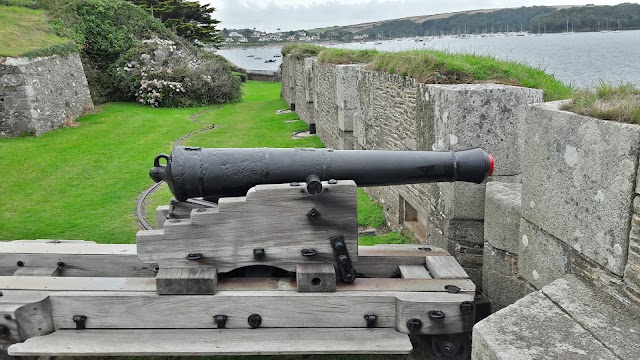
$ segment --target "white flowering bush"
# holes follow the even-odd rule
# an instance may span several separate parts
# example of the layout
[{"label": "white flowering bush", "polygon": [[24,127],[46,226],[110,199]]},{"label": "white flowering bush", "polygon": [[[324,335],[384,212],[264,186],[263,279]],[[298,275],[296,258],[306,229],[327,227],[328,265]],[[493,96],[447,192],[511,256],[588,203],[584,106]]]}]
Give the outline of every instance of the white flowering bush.
[{"label": "white flowering bush", "polygon": [[155,107],[176,107],[195,106],[222,103],[239,100],[241,96],[240,79],[232,74],[230,65],[225,61],[214,55],[203,52],[196,53],[193,49],[172,41],[159,39],[152,39],[143,42],[120,58],[115,69],[116,77],[116,90],[121,99],[127,101],[135,100],[139,103]]}]

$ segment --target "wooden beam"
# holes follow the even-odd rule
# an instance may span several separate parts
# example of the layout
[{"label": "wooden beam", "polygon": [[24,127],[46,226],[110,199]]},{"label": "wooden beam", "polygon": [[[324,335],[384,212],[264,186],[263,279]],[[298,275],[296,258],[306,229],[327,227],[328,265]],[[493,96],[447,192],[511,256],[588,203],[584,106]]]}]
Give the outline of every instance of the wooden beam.
[{"label": "wooden beam", "polygon": [[432,278],[425,266],[421,265],[400,265],[399,268],[402,278],[409,279],[430,279]]},{"label": "wooden beam", "polygon": [[158,294],[164,295],[177,294],[189,294],[193,295],[204,294],[214,294],[217,288],[218,280],[217,272],[215,268],[207,268],[181,269],[180,268],[168,269],[161,268],[158,273],[156,279],[156,285]]},{"label": "wooden beam", "polygon": [[136,248],[135,244],[97,244],[93,242],[75,241],[66,241],[58,243],[47,241],[13,241],[9,242],[0,242],[0,253],[29,254],[46,254],[50,253],[61,254],[67,254],[100,255],[117,255],[136,254]]},{"label": "wooden beam", "polygon": [[336,271],[333,264],[298,264],[296,272],[296,276],[297,292],[336,292]]},{"label": "wooden beam", "polygon": [[105,278],[99,277],[95,278],[89,277],[28,277],[2,276],[0,279],[0,290],[9,289],[16,290],[55,291],[111,291],[120,292],[118,291],[156,292],[155,278]]},{"label": "wooden beam", "polygon": [[[353,181],[341,181],[336,184],[323,183],[323,193],[316,196],[306,193],[303,186],[290,186],[290,184],[258,185],[248,192],[246,198],[219,202],[217,209],[205,208],[193,210],[189,219],[175,219],[165,222],[162,230],[145,230],[137,233],[138,256],[144,263],[158,263],[160,268],[214,266],[220,273],[249,265],[272,265],[294,271],[297,263],[328,263],[334,261],[329,237],[343,234],[352,261],[357,263],[358,251],[357,241],[356,186]],[[253,250],[259,247],[265,250],[264,258],[254,259]],[[317,250],[317,255],[306,258],[301,253],[302,249],[312,249]],[[186,256],[191,253],[199,253],[203,257],[197,261],[189,261]],[[319,215],[313,219],[307,215],[313,208]]]},{"label": "wooden beam", "polygon": [[[153,265],[142,263],[138,258],[135,244],[119,244],[115,246],[108,244],[93,244],[93,246],[68,247],[69,243],[54,244],[42,242],[18,245],[14,242],[0,242],[0,276],[11,276],[18,269],[17,262],[21,261],[28,266],[52,266],[62,261],[65,265],[61,270],[61,275],[73,277],[151,277]],[[358,246],[358,262],[353,264],[358,273],[365,277],[393,277],[399,274],[398,265],[425,265],[425,254],[432,256],[449,256],[445,250],[429,246],[430,252],[426,252],[418,249],[426,247],[421,245],[375,245],[375,246]],[[297,263],[280,263],[267,261],[261,264],[277,266],[289,271],[295,271]],[[230,271],[230,267],[253,264],[254,260],[246,260],[234,265],[226,264],[227,269],[218,267],[218,272]],[[332,256],[326,256],[327,262],[333,262]]]},{"label": "wooden beam", "polygon": [[434,278],[439,279],[464,279],[469,277],[465,270],[463,269],[454,257],[450,256],[426,256],[426,265],[429,271]]},{"label": "wooden beam", "polygon": [[465,301],[473,301],[474,293],[460,293],[456,294],[440,293],[366,292],[302,293],[291,291],[220,291],[215,295],[159,295],[151,293],[133,293],[117,294],[106,292],[67,292],[51,293],[49,297],[53,311],[52,316],[55,329],[76,328],[72,318],[78,314],[87,316],[86,327],[93,329],[141,329],[164,328],[217,328],[213,315],[227,315],[226,329],[245,329],[249,327],[247,319],[250,314],[259,314],[262,319],[261,328],[366,328],[365,314],[375,314],[377,318],[376,327],[395,328],[402,332],[407,332],[407,328],[398,328],[397,316],[401,317],[400,324],[414,317],[425,317],[432,310],[444,311],[447,316],[439,322],[442,326],[435,328],[425,327],[424,331],[441,331],[448,333],[471,331],[472,322],[465,325],[460,320],[460,304]]},{"label": "wooden beam", "polygon": [[196,330],[190,329],[174,330],[168,329],[142,330],[59,330],[50,335],[32,338],[23,343],[15,344],[9,348],[9,356],[37,356],[41,355],[64,356],[158,356],[163,357],[180,356],[245,355],[288,355],[315,354],[408,354],[413,348],[407,335],[401,334],[391,329],[293,329],[252,329]]},{"label": "wooden beam", "polygon": [[[104,291],[127,292],[157,292],[155,278],[87,278],[81,277],[77,278],[71,277],[7,277],[0,277],[0,289],[43,291]],[[336,285],[337,292],[374,292],[378,291],[387,292],[447,292],[446,285],[452,285],[457,286],[461,292],[474,293],[476,288],[472,281],[468,279],[412,279],[390,278],[360,278],[351,284],[340,283]],[[228,279],[220,279],[218,283],[218,289],[226,291],[232,290],[247,291],[266,290],[295,291],[296,287],[293,279],[287,278],[274,279],[270,278],[232,278]]]},{"label": "wooden beam", "polygon": [[43,266],[22,266],[17,269],[13,274],[13,276],[59,276],[60,272],[60,268],[57,266],[41,267]]},{"label": "wooden beam", "polygon": [[12,291],[7,291],[0,299],[0,326],[6,326],[10,332],[1,340],[23,341],[30,337],[48,334],[53,331],[53,323],[48,295],[39,293]]}]

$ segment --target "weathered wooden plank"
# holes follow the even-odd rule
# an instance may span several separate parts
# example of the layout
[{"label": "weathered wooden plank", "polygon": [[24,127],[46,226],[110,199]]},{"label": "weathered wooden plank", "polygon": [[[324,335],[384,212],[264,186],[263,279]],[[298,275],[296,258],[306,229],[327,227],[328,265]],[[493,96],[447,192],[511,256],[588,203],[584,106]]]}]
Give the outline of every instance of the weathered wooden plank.
[{"label": "weathered wooden plank", "polygon": [[160,206],[156,208],[156,229],[162,229],[163,227],[164,222],[167,220],[167,216],[170,212],[170,206],[168,205],[163,205],[165,206]]},{"label": "weathered wooden plank", "polygon": [[468,278],[468,275],[464,269],[460,265],[454,257],[450,256],[426,256],[426,265],[429,271],[434,278],[441,279],[461,279]]},{"label": "weathered wooden plank", "polygon": [[0,290],[8,289],[17,290],[56,291],[72,291],[76,290],[91,291],[143,291],[156,292],[155,278],[118,278],[96,277],[26,277],[4,276],[0,278]]},{"label": "weathered wooden plank", "polygon": [[401,277],[407,279],[428,279],[432,278],[428,271],[424,265],[399,265],[399,269],[401,274]]},{"label": "weathered wooden plank", "polygon": [[[77,278],[71,277],[8,277],[0,277],[0,289],[44,291],[100,291],[145,292],[156,292],[155,278],[131,278],[81,277]],[[390,278],[360,278],[351,284],[337,283],[336,288],[338,292],[447,292],[446,285],[452,285],[457,286],[461,292],[475,292],[476,287],[470,279],[412,279]],[[268,290],[295,291],[296,286],[294,279],[284,278],[225,278],[218,281],[218,289],[222,291],[234,290],[245,291]]]},{"label": "weathered wooden plank", "polygon": [[[357,263],[357,234],[356,185],[351,181],[342,181],[334,185],[323,183],[324,192],[316,197],[305,192],[303,186],[291,186],[287,184],[257,186],[247,194],[245,201],[220,202],[217,209],[202,208],[192,211],[190,220],[174,219],[165,222],[162,230],[140,231],[137,236],[138,256],[145,263],[159,263],[161,267],[195,267],[199,265],[216,266],[221,273],[245,265],[269,265],[283,267],[288,266],[293,271],[297,263],[327,263],[333,261],[333,252],[328,238],[340,234],[344,236],[352,261]],[[314,248],[319,253],[311,258],[302,257],[301,249]],[[266,254],[263,259],[254,259],[253,248],[264,248]],[[202,260],[190,261],[185,258],[191,253],[202,253]],[[314,208],[320,214],[312,220],[307,214]]]},{"label": "weathered wooden plank", "polygon": [[358,256],[379,257],[417,257],[421,258],[427,256],[448,256],[449,254],[446,250],[429,245],[409,244],[378,244],[371,246],[359,246],[358,251]]},{"label": "weathered wooden plank", "polygon": [[[407,326],[407,322],[412,319],[416,319],[420,321],[422,325],[418,331],[413,333],[434,335],[439,334],[452,334],[472,331],[475,316],[473,310],[469,312],[463,312],[460,302],[451,301],[445,296],[441,296],[443,301],[436,299],[425,297],[423,293],[405,293],[396,297],[396,330],[400,332],[406,333],[410,332]],[[472,303],[474,299],[474,294],[460,295],[467,298],[463,301]]]},{"label": "weathered wooden plank", "polygon": [[51,266],[47,267],[43,266],[22,266],[17,269],[13,274],[13,276],[59,276],[60,272],[60,268],[57,266]]},{"label": "weathered wooden plank", "polygon": [[46,254],[50,253],[61,254],[103,255],[111,255],[136,254],[136,248],[135,244],[97,244],[93,242],[79,241],[64,241],[59,243],[48,241],[44,242],[38,241],[12,241],[10,242],[4,242],[0,243],[0,253],[33,254]]},{"label": "weathered wooden plank", "polygon": [[26,266],[38,266],[42,267],[57,266],[61,261],[63,265],[60,270],[62,276],[93,276],[116,277],[148,277],[153,276],[152,265],[140,262],[137,256],[137,249],[135,244],[97,244],[90,242],[71,241],[59,243],[41,242],[12,242],[0,243],[0,265],[0,276],[11,276],[18,268],[17,263],[20,262]]},{"label": "weathered wooden plank", "polygon": [[0,303],[24,303],[37,302],[47,297],[48,296],[47,292],[43,291],[36,291],[14,290],[2,290],[2,296],[0,296]]},{"label": "weathered wooden plank", "polygon": [[259,314],[262,319],[261,327],[270,328],[287,328],[291,327],[310,328],[366,327],[365,314],[377,314],[379,327],[395,327],[395,296],[391,295],[370,296],[361,293],[350,295],[333,296],[335,293],[299,293],[295,291],[268,291],[254,292],[240,291],[232,292],[219,291],[214,295],[185,295],[129,294],[125,295],[109,294],[54,293],[50,295],[54,325],[56,329],[65,329],[76,328],[72,317],[79,314],[87,316],[86,328],[116,329],[129,328],[218,328],[213,320],[214,315],[227,315],[226,329],[248,329],[248,315]]},{"label": "weathered wooden plank", "polygon": [[[8,333],[1,339],[5,341],[21,341],[33,336],[37,336],[47,334],[53,331],[53,326],[48,295],[40,293],[41,294],[8,291],[5,299],[0,304],[0,326],[6,327]],[[4,293],[2,298],[5,298]]]},{"label": "weathered wooden plank", "polygon": [[[55,330],[74,328],[73,315],[87,315],[86,328],[118,329],[132,328],[218,328],[213,320],[213,315],[227,315],[226,328],[249,328],[247,319],[250,314],[259,314],[262,318],[262,328],[279,328],[298,327],[302,328],[343,327],[357,328],[366,326],[364,315],[373,314],[377,316],[376,327],[397,327],[396,315],[400,314],[406,318],[425,316],[430,310],[443,310],[450,316],[443,321],[446,326],[435,330],[459,329],[455,323],[460,319],[454,315],[460,311],[460,304],[464,301],[473,301],[474,294],[379,292],[306,293],[275,291],[220,291],[215,295],[160,295],[149,293],[126,293],[121,295],[105,292],[62,292],[49,294]],[[403,302],[399,306],[396,299]],[[400,331],[406,332],[406,327]]]},{"label": "weathered wooden plank", "polygon": [[[150,277],[154,275],[152,269],[154,265],[142,263],[134,252],[133,254],[108,254],[98,255],[45,253],[41,254],[2,253],[0,249],[0,264],[8,264],[4,266],[0,265],[0,276],[11,276],[18,269],[17,262],[21,261],[28,266],[55,266],[59,261],[65,264],[60,269],[60,275],[64,276],[79,277]],[[135,244],[133,248],[135,252]]]},{"label": "weathered wooden plank", "polygon": [[390,278],[360,278],[351,284],[338,284],[337,291],[390,291],[413,292],[447,292],[446,286],[451,285],[457,286],[461,292],[475,292],[476,287],[471,280],[465,279],[412,279]]},{"label": "weathered wooden plank", "polygon": [[[90,247],[72,249],[49,245],[41,246],[18,247],[14,246],[8,247],[2,246],[8,243],[0,243],[0,269],[0,276],[10,276],[18,269],[17,262],[21,261],[28,266],[52,266],[60,262],[65,263],[60,272],[62,276],[79,277],[153,277],[152,264],[142,263],[138,258],[135,245],[129,244],[121,244],[114,248],[107,244],[100,244]],[[390,277],[399,275],[398,265],[425,265],[425,252],[417,249],[422,245],[377,245],[373,246],[358,246],[358,262],[353,265],[359,274],[366,277]],[[273,265],[289,271],[295,271],[297,262],[288,264],[274,261],[262,261],[261,265]],[[227,264],[226,268],[218,268],[219,273],[231,270],[237,266],[244,266],[255,264],[254,259],[248,259],[235,264]],[[429,246],[433,251],[427,253],[431,256],[444,256],[448,255],[447,251]],[[333,261],[333,256],[325,256],[328,262]],[[194,267],[200,266],[193,263]]]},{"label": "weathered wooden plank", "polygon": [[34,356],[43,355],[66,356],[180,356],[231,355],[339,354],[407,354],[413,349],[407,335],[398,333],[392,329],[299,329],[263,329],[184,330],[60,330],[46,336],[32,338],[23,343],[15,344],[9,348],[9,355],[18,356]]},{"label": "weathered wooden plank", "polygon": [[354,266],[358,273],[368,277],[391,277],[399,275],[399,265],[425,265],[425,256],[448,256],[449,254],[445,250],[428,245],[392,244],[370,246],[359,246],[358,251],[358,257],[359,261]]},{"label": "weathered wooden plank", "polygon": [[53,330],[53,323],[49,298],[47,297],[39,301],[27,303],[16,310],[15,314],[18,325],[20,340],[23,341],[31,337],[45,335],[51,333]]},{"label": "weathered wooden plank", "polygon": [[19,331],[17,322],[15,318],[15,311],[24,304],[20,303],[0,303],[0,314],[2,314],[0,318],[0,327],[4,328],[5,335],[2,337],[0,337],[0,341],[7,342],[15,342],[20,341]]},{"label": "weathered wooden plank", "polygon": [[163,295],[176,294],[213,294],[216,292],[218,280],[217,272],[215,268],[209,268],[204,267],[189,269],[179,268],[167,269],[161,268],[158,273],[156,279],[156,285],[158,293]]},{"label": "weathered wooden plank", "polygon": [[336,272],[333,264],[298,264],[296,272],[296,276],[297,292],[332,292],[336,291]]}]

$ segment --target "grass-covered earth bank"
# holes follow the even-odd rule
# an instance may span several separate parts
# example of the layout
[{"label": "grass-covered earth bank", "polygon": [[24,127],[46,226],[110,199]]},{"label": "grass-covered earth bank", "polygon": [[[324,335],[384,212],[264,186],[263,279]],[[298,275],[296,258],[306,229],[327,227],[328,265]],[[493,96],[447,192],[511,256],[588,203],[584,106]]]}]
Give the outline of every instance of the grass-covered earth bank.
[{"label": "grass-covered earth bank", "polygon": [[490,82],[539,89],[543,90],[545,101],[559,100],[569,98],[573,92],[573,87],[564,84],[551,75],[542,70],[519,63],[499,60],[493,57],[470,54],[459,54],[430,50],[420,50],[397,52],[385,52],[374,50],[351,50],[331,48],[305,44],[288,44],[281,49],[284,56],[289,54],[298,59],[308,57],[318,56],[319,61],[334,64],[367,64],[365,70],[382,71],[406,77],[410,77],[424,83],[443,84],[477,83]]}]

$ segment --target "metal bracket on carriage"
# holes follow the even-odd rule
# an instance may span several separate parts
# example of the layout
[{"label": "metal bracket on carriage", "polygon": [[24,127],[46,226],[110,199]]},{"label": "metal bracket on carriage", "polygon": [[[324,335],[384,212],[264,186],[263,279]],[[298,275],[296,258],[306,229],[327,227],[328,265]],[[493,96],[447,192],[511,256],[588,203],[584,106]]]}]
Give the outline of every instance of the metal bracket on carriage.
[{"label": "metal bracket on carriage", "polygon": [[340,275],[342,282],[347,283],[351,283],[355,281],[356,277],[356,272],[352,265],[352,262],[349,256],[346,244],[343,235],[338,235],[330,238],[331,245],[333,249],[334,255],[336,262]]}]

